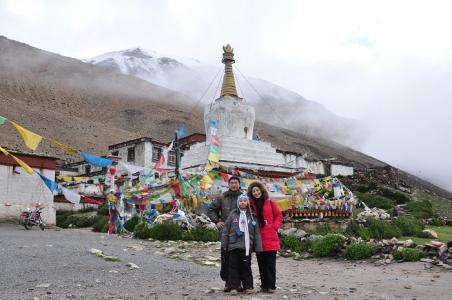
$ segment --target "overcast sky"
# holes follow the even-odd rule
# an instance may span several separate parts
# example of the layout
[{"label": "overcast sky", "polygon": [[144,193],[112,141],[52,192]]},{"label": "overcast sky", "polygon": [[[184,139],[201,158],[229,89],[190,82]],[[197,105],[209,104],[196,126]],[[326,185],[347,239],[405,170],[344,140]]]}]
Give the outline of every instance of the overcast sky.
[{"label": "overcast sky", "polygon": [[138,46],[166,54],[192,57],[214,65],[219,64],[222,44],[229,43],[235,48],[238,68],[247,75],[262,78],[297,92],[306,98],[320,103],[339,115],[363,120],[372,128],[371,135],[359,150],[431,181],[452,191],[452,160],[450,156],[452,152],[452,1],[446,1],[262,1],[217,1],[213,0],[197,1],[184,0],[172,1],[114,1],[88,1],[0,0],[0,34],[42,49],[77,58],[88,58],[104,53]]}]

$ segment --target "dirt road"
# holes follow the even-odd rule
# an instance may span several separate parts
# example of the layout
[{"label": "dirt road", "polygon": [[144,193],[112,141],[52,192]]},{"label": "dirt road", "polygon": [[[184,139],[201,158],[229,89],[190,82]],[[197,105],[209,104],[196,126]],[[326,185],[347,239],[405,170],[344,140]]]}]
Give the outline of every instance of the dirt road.
[{"label": "dirt road", "polygon": [[[230,298],[219,290],[224,286],[220,278],[218,265],[204,266],[190,260],[198,256],[219,257],[218,244],[189,246],[184,246],[184,253],[177,259],[168,258],[164,255],[179,247],[179,243],[168,244],[124,238],[74,229],[61,230],[49,229],[42,232],[38,229],[27,231],[16,225],[0,224],[0,299],[194,299],[217,299]],[[377,267],[369,262],[358,263],[332,259],[313,259],[298,261],[288,258],[279,257],[277,261],[277,292],[273,295],[258,293],[243,298],[258,299],[452,299],[452,272],[436,267],[431,268],[423,263],[398,263]],[[91,248],[102,250],[105,255],[117,257],[120,261],[108,261],[89,252]],[[253,267],[256,290],[258,290],[259,282],[256,261],[253,257]],[[140,268],[127,267],[127,263],[133,263]]]}]

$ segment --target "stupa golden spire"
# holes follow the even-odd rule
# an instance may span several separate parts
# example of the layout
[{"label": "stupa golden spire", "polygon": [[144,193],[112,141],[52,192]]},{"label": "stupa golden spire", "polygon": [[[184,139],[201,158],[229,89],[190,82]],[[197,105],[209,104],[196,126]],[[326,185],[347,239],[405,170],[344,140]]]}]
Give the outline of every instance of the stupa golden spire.
[{"label": "stupa golden spire", "polygon": [[222,62],[223,63],[225,64],[225,70],[222,87],[221,92],[221,96],[229,95],[238,97],[236,88],[232,66],[233,63],[235,63],[233,49],[228,43],[226,46],[223,46],[223,50],[224,50]]}]

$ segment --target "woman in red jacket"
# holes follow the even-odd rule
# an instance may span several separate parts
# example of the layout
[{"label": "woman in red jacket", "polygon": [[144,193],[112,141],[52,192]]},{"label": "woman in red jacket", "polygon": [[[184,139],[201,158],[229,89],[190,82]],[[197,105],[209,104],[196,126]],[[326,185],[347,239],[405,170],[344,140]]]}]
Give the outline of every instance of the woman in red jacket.
[{"label": "woman in red jacket", "polygon": [[276,253],[280,248],[280,242],[277,232],[282,222],[282,215],[279,209],[269,198],[268,193],[264,186],[259,182],[252,182],[248,188],[248,195],[254,212],[256,213],[261,235],[263,252],[256,253],[261,281],[261,290],[264,292],[273,293],[276,288]]}]

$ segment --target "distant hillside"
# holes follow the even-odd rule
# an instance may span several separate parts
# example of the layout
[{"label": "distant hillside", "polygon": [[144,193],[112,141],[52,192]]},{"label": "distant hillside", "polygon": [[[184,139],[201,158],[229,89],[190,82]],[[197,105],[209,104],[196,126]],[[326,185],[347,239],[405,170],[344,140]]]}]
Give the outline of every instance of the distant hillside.
[{"label": "distant hillside", "polygon": [[[73,59],[44,51],[0,36],[0,111],[0,115],[15,121],[41,135],[58,140],[74,147],[101,155],[106,153],[108,145],[143,136],[149,136],[163,142],[169,142],[177,128],[184,125],[187,134],[198,132],[204,133],[202,107],[193,108],[193,100],[184,95],[128,75],[124,75]],[[333,141],[257,122],[254,129],[262,139],[270,142],[276,147],[283,150],[304,153],[310,158],[317,159],[335,157],[358,168],[386,166],[385,163]],[[14,129],[5,125],[0,127],[0,144],[14,150],[25,151],[22,140]],[[79,160],[79,157],[71,157],[50,145],[44,141],[38,149],[39,152],[70,160]],[[419,179],[418,185],[441,194],[448,195],[452,198],[451,194]]]}]

